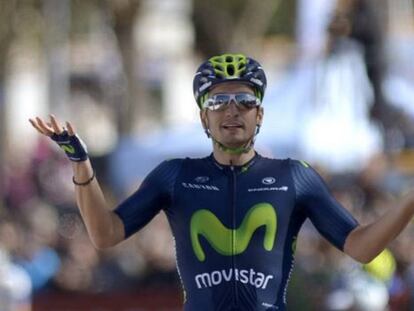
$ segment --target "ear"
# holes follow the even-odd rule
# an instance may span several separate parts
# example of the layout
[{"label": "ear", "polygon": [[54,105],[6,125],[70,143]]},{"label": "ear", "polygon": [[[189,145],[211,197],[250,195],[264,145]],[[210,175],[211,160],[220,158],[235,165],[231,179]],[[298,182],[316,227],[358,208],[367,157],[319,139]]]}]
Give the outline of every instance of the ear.
[{"label": "ear", "polygon": [[207,113],[206,109],[204,109],[200,110],[200,114],[199,112],[201,122],[204,129],[205,131],[208,127],[208,122]]},{"label": "ear", "polygon": [[262,106],[260,106],[257,111],[257,113],[256,124],[260,126],[262,125],[264,113],[264,110]]}]

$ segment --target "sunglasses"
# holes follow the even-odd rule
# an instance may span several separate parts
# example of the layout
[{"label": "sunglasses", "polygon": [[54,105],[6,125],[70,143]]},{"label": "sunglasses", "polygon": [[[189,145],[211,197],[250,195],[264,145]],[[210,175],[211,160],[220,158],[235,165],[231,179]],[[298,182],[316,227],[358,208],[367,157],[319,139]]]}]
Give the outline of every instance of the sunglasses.
[{"label": "sunglasses", "polygon": [[214,95],[206,100],[202,105],[203,109],[208,109],[214,111],[218,111],[223,110],[233,101],[239,109],[244,110],[249,110],[256,107],[260,106],[261,102],[259,98],[249,93],[237,93],[235,94],[218,94]]}]

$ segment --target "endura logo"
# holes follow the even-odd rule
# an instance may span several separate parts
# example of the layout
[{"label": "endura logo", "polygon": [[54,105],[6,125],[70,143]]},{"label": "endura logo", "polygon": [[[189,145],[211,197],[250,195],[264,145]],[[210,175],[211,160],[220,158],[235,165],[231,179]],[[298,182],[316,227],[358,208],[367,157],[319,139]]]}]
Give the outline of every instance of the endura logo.
[{"label": "endura logo", "polygon": [[253,269],[246,270],[244,269],[231,269],[224,270],[217,270],[207,273],[198,274],[195,276],[195,280],[198,289],[216,286],[222,283],[223,281],[228,282],[234,279],[239,282],[245,284],[249,284],[257,288],[266,289],[268,284],[269,280],[275,277],[272,275],[266,275],[263,273],[254,271]]},{"label": "endura logo", "polygon": [[266,185],[270,185],[275,183],[276,182],[275,178],[271,177],[266,177],[262,179],[262,183]]},{"label": "endura logo", "polygon": [[211,211],[204,209],[198,211],[193,214],[190,224],[190,230],[192,246],[195,254],[199,261],[204,261],[206,257],[199,240],[201,234],[217,252],[224,256],[237,255],[243,253],[248,246],[254,232],[261,226],[265,226],[265,234],[263,244],[264,250],[271,251],[274,245],[277,227],[277,218],[275,210],[272,205],[265,203],[260,203],[253,206],[247,213],[238,229],[230,229],[224,226],[221,222]]}]

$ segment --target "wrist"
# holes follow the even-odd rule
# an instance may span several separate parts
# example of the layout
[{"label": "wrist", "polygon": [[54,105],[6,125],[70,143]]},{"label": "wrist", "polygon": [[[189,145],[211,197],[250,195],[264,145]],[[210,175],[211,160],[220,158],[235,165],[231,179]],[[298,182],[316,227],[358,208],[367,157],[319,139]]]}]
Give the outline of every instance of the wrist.
[{"label": "wrist", "polygon": [[73,175],[72,179],[73,183],[77,186],[86,186],[90,184],[93,180],[94,178],[95,180],[95,172],[93,169],[92,174],[92,176],[91,177],[84,181],[77,181]]},{"label": "wrist", "polygon": [[90,178],[93,174],[94,170],[91,163],[89,159],[87,159],[87,160],[79,162],[77,162],[71,161],[72,165],[73,172],[73,176],[76,180],[77,181],[84,181]]}]

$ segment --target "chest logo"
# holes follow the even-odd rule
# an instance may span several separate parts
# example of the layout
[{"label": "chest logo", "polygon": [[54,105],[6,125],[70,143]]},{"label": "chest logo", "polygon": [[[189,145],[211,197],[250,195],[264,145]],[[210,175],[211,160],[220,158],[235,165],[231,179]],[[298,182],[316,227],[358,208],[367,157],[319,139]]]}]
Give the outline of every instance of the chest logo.
[{"label": "chest logo", "polygon": [[194,181],[198,183],[204,183],[208,181],[209,179],[209,177],[207,176],[199,176],[195,178]]},{"label": "chest logo", "polygon": [[266,177],[262,179],[262,183],[265,185],[271,185],[275,183],[276,182],[275,178],[271,177]]},{"label": "chest logo", "polygon": [[191,240],[194,253],[199,261],[204,261],[206,257],[203,249],[200,243],[200,235],[205,238],[215,251],[224,256],[228,256],[240,254],[246,250],[255,231],[259,228],[263,226],[265,227],[263,246],[265,250],[270,251],[273,249],[277,228],[277,216],[274,207],[267,203],[259,203],[250,208],[243,220],[239,228],[235,229],[230,229],[223,225],[221,221],[209,210],[203,209],[196,211],[191,218],[190,227]]}]

